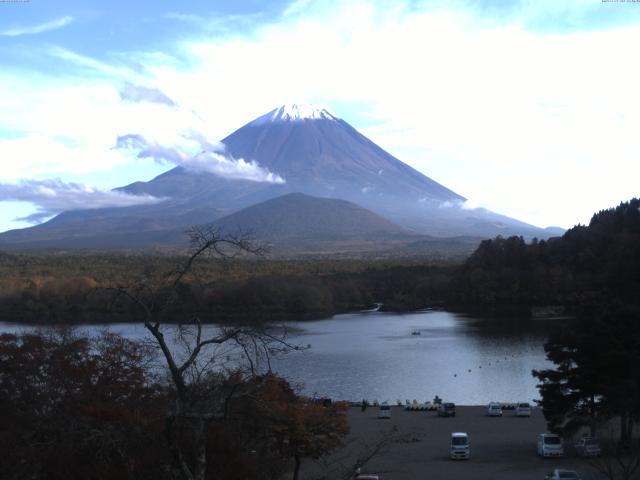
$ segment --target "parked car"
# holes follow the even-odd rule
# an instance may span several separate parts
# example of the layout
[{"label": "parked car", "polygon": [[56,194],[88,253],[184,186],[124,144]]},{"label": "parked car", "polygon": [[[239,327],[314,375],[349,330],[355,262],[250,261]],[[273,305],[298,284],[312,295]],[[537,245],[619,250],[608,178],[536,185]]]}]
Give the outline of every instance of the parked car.
[{"label": "parked car", "polygon": [[500,418],[503,414],[501,405],[497,403],[490,403],[487,407],[487,415],[493,417],[500,416]]},{"label": "parked car", "polygon": [[378,418],[381,419],[390,419],[391,417],[391,407],[386,402],[381,405],[380,405],[379,409]]},{"label": "parked car", "polygon": [[438,408],[437,415],[443,417],[451,417],[455,416],[456,411],[455,408],[455,404],[450,402],[445,402],[447,403],[442,403]]},{"label": "parked car", "polygon": [[469,459],[470,453],[469,443],[469,439],[467,433],[461,432],[454,432],[451,434],[450,447],[450,457],[452,460],[459,459]]},{"label": "parked car", "polygon": [[584,436],[577,441],[574,445],[576,452],[579,456],[586,457],[593,457],[601,455],[601,448],[599,442],[595,438]]},{"label": "parked car", "polygon": [[545,480],[581,480],[581,478],[576,471],[572,470],[560,469],[555,469],[550,473],[545,476]]},{"label": "parked car", "polygon": [[562,442],[561,438],[557,435],[549,433],[543,433],[538,435],[537,448],[538,455],[545,457],[560,457],[564,456],[564,451]]},{"label": "parked car", "polygon": [[532,412],[530,404],[525,402],[521,402],[523,403],[518,403],[515,410],[515,415],[518,417],[530,417]]},{"label": "parked car", "polygon": [[353,478],[353,480],[383,480],[383,478],[381,474],[371,473],[362,473],[360,468],[358,468]]}]

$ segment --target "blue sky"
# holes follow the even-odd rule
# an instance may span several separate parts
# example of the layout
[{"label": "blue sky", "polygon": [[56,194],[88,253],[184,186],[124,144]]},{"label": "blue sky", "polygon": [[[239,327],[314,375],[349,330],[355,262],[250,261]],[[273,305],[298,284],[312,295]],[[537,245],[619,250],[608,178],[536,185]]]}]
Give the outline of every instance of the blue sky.
[{"label": "blue sky", "polygon": [[[334,1],[330,0],[179,2],[172,1],[84,2],[32,0],[24,3],[0,3],[0,231],[27,226],[67,208],[144,203],[151,199],[125,198],[108,190],[134,181],[149,179],[194,155],[204,143],[224,148],[217,142],[242,125],[283,103],[297,102],[322,104],[403,161],[483,207],[541,226],[556,225],[567,227],[588,221],[592,213],[638,195],[640,172],[640,68],[635,60],[640,39],[640,2],[615,2],[598,0],[442,1]],[[143,137],[177,155],[162,162],[118,146],[118,139]],[[220,173],[273,179],[249,158],[236,166],[214,155]]]}]

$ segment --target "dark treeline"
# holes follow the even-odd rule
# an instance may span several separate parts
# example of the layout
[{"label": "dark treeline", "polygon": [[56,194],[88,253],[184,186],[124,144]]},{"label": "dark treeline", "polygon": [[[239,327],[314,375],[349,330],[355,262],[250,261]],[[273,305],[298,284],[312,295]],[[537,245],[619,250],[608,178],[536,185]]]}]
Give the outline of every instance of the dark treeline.
[{"label": "dark treeline", "polygon": [[[266,260],[233,262],[211,259],[198,266],[183,285],[181,294],[188,299],[165,313],[164,321],[181,318],[185,315],[197,315],[204,321],[277,320],[321,318],[342,312],[371,308],[378,302],[384,303],[384,308],[394,310],[413,310],[424,307],[443,304],[455,265],[442,262],[436,264],[413,261],[373,261],[351,260],[329,261],[282,261]],[[160,283],[163,275],[184,259],[163,257],[85,256],[33,256],[0,254],[0,320],[42,324],[61,323],[88,323],[135,321],[136,306],[122,297],[115,303],[108,288],[143,283]]]},{"label": "dark treeline", "polygon": [[[541,404],[550,430],[569,436],[588,429],[594,437],[613,421],[618,423],[617,438],[605,438],[604,472],[608,478],[634,478],[634,471],[640,468],[640,441],[635,430],[640,420],[640,374],[637,367],[640,361],[640,239],[640,200],[635,199],[594,215],[588,227],[576,227],[558,239],[542,248],[537,244],[525,248],[534,254],[545,253],[536,261],[546,266],[554,264],[563,270],[574,291],[554,284],[549,285],[548,294],[574,303],[575,319],[551,335],[545,346],[547,358],[554,363],[554,368],[532,372],[540,382]],[[615,470],[620,470],[620,477],[614,477]]]},{"label": "dark treeline", "polygon": [[[189,300],[167,314],[165,321],[183,314],[198,315],[203,321],[278,320],[322,318],[341,312],[370,308],[376,303],[382,303],[385,310],[406,311],[433,306],[527,314],[535,307],[557,306],[564,308],[566,313],[575,314],[579,306],[598,296],[619,297],[624,301],[635,298],[640,286],[637,273],[640,269],[640,200],[634,199],[615,208],[596,213],[588,226],[575,226],[561,237],[527,242],[521,237],[497,238],[484,241],[464,263],[411,260],[242,260],[233,262],[210,259],[192,273],[182,287]],[[112,295],[103,288],[154,282],[183,259],[176,257],[98,255],[74,256],[64,255],[50,256],[9,255],[0,253],[0,320],[40,323],[84,323],[134,321],[135,307],[122,299],[116,304],[112,304]]]},{"label": "dark treeline", "polygon": [[640,200],[634,199],[615,208],[599,212],[593,216],[588,226],[576,226],[560,237],[526,243],[521,237],[500,238],[483,241],[478,248],[457,272],[447,300],[452,304],[482,306],[500,306],[563,305],[577,312],[579,306],[605,297],[609,300],[615,297],[626,303],[637,301],[640,282]]}]

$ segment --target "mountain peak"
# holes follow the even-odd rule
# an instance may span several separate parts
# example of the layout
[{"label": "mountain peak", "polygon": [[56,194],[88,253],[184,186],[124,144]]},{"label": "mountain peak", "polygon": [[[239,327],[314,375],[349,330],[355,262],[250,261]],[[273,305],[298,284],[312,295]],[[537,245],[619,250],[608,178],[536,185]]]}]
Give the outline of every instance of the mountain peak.
[{"label": "mountain peak", "polygon": [[326,109],[317,105],[307,104],[297,104],[296,103],[283,105],[273,110],[251,122],[250,125],[261,125],[266,123],[285,122],[293,122],[305,120],[338,120],[338,118]]}]

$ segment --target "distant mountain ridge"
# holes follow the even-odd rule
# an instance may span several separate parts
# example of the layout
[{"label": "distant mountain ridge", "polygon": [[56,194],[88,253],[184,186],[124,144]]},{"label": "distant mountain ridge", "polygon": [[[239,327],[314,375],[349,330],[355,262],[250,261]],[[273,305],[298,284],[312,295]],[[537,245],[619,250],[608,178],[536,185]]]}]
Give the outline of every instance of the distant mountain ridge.
[{"label": "distant mountain ridge", "polygon": [[253,240],[266,247],[269,253],[282,258],[317,258],[322,257],[345,258],[385,258],[414,256],[447,257],[461,258],[471,253],[482,239],[476,237],[440,239],[411,232],[366,209],[346,200],[320,198],[294,192],[246,208],[215,221],[211,224],[224,236],[248,235]]},{"label": "distant mountain ridge", "polygon": [[407,234],[405,230],[384,218],[351,202],[337,199],[323,199],[299,193],[291,193],[251,206],[213,222],[222,232],[250,232],[257,239],[289,239],[293,238],[316,239],[336,239],[350,237],[365,237],[394,234]]},{"label": "distant mountain ridge", "polygon": [[[406,231],[434,237],[487,237],[515,235],[544,238],[558,232],[549,231],[482,209],[462,209],[465,198],[407,165],[385,151],[328,110],[312,106],[286,105],[275,109],[248,123],[222,140],[229,156],[257,162],[260,166],[286,179],[282,184],[224,178],[210,173],[197,172],[176,167],[147,182],[136,182],[118,189],[133,194],[147,194],[168,199],[158,204],[142,206],[65,212],[45,223],[34,227],[0,234],[0,246],[44,248],[70,244],[75,248],[96,248],[107,244],[114,248],[178,245],[185,241],[174,234],[194,224],[208,224],[246,208],[287,194],[298,193],[325,199],[338,199],[354,203]],[[255,210],[252,217],[257,222],[254,227],[261,227]]]}]

